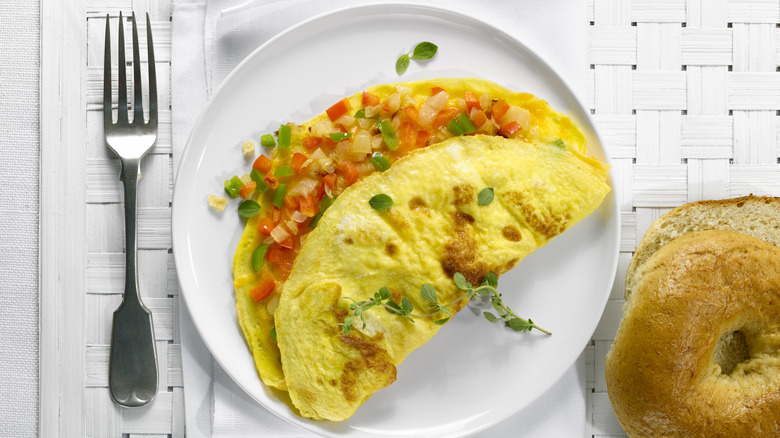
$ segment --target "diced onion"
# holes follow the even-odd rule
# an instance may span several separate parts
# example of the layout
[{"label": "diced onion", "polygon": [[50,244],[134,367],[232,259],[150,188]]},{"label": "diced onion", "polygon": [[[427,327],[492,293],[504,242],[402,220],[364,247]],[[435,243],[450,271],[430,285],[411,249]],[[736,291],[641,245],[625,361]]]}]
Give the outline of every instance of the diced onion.
[{"label": "diced onion", "polygon": [[304,178],[288,186],[287,195],[292,196],[306,196],[315,190],[316,186],[318,185],[318,181],[314,179],[310,178]]},{"label": "diced onion", "polygon": [[502,123],[507,123],[513,121],[517,122],[523,129],[528,129],[530,126],[530,112],[523,108],[509,104],[509,108],[505,114],[502,119]]},{"label": "diced onion", "polygon": [[270,314],[274,314],[276,309],[277,309],[281,294],[274,294],[266,300],[266,309]]},{"label": "diced onion", "polygon": [[384,144],[381,134],[377,134],[372,137],[371,142],[371,146],[372,150],[376,150],[381,148]]},{"label": "diced onion", "polygon": [[353,117],[345,114],[338,119],[337,118],[336,123],[342,125],[347,128],[349,128],[355,125],[356,121],[357,120]]},{"label": "diced onion", "polygon": [[339,132],[338,128],[335,124],[328,120],[323,120],[311,126],[310,131],[312,136],[317,137],[322,137],[335,132]]},{"label": "diced onion", "polygon": [[396,93],[392,93],[386,100],[386,101],[389,112],[393,113],[397,111],[400,107],[401,102],[401,98],[400,94]]},{"label": "diced onion", "polygon": [[291,237],[291,234],[280,224],[275,227],[271,232],[270,235],[276,243],[280,243]]},{"label": "diced onion", "polygon": [[298,225],[294,220],[290,219],[285,222],[285,224],[290,231],[291,234],[297,234],[298,230]]},{"label": "diced onion", "polygon": [[365,106],[364,111],[365,117],[369,118],[374,116],[378,114],[380,105],[376,105],[372,106]]},{"label": "diced onion", "polygon": [[491,101],[489,96],[486,92],[479,97],[479,103],[483,110],[487,111],[489,108]]},{"label": "diced onion", "polygon": [[291,219],[297,223],[301,223],[305,221],[309,217],[297,210],[296,210],[291,214]]},{"label": "diced onion", "polygon": [[352,152],[367,154],[372,152],[371,145],[371,137],[370,133],[364,130],[360,130],[354,135],[354,140],[352,144]]},{"label": "diced onion", "polygon": [[419,111],[418,119],[417,120],[419,124],[425,128],[430,128],[436,116],[446,104],[449,96],[445,91],[442,91],[426,99]]}]

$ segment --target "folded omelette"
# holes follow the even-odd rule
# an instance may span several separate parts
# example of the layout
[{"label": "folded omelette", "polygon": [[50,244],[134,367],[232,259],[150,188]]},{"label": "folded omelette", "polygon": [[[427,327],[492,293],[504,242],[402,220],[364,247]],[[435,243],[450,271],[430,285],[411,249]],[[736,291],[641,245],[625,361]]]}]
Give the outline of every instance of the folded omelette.
[{"label": "folded omelette", "polygon": [[[302,416],[336,421],[348,418],[371,394],[395,381],[396,366],[413,350],[428,341],[441,328],[432,317],[412,322],[378,309],[365,312],[366,326],[357,323],[349,334],[342,333],[340,325],[349,313],[349,297],[360,302],[387,286],[396,302],[408,297],[418,309],[427,307],[419,293],[421,284],[433,285],[443,303],[460,296],[452,276],[459,271],[473,284],[480,284],[488,272],[500,275],[519,263],[523,258],[591,213],[608,193],[606,165],[585,155],[585,137],[568,117],[552,110],[546,102],[529,94],[513,92],[483,80],[465,78],[436,80],[376,86],[340,101],[324,113],[300,125],[288,124],[279,131],[279,146],[252,173],[259,186],[251,195],[260,204],[260,213],[249,219],[234,257],[233,272],[239,322],[264,384],[287,391]],[[391,208],[374,210],[368,200],[381,193],[393,200]],[[487,187],[494,190],[494,200],[485,206],[478,203],[478,193]]]}]

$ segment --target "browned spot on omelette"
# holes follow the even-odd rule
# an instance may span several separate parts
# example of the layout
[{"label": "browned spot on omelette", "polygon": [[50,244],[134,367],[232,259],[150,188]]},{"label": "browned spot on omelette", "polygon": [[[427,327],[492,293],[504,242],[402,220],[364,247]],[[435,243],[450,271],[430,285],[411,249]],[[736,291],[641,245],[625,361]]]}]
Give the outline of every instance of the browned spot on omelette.
[{"label": "browned spot on omelette", "polygon": [[482,261],[477,249],[476,241],[472,233],[470,225],[474,222],[474,217],[460,211],[453,213],[454,233],[447,239],[441,261],[442,268],[449,277],[453,277],[455,273],[459,272],[463,274],[470,283],[477,284],[481,283],[488,272],[487,265]]},{"label": "browned spot on omelette", "polygon": [[461,184],[453,187],[454,199],[454,205],[457,207],[467,205],[473,201],[475,191],[474,187],[468,184]]},{"label": "browned spot on omelette", "polygon": [[430,210],[428,205],[426,204],[424,200],[419,197],[414,197],[409,201],[408,205],[410,210],[426,214],[430,214]]},{"label": "browned spot on omelette", "polygon": [[386,243],[385,248],[385,253],[389,256],[391,257],[396,254],[398,250],[397,246],[392,243]]},{"label": "browned spot on omelette", "polygon": [[560,234],[567,229],[572,215],[568,212],[561,215],[551,211],[549,204],[545,203],[531,202],[540,196],[526,193],[516,192],[506,192],[506,201],[515,205],[513,210],[516,210],[530,228],[548,240]]},{"label": "browned spot on omelette", "polygon": [[505,226],[502,230],[502,234],[504,238],[512,242],[518,242],[522,240],[522,235],[519,229],[513,225],[510,224]]},{"label": "browned spot on omelette", "polygon": [[396,380],[396,367],[390,360],[385,350],[378,346],[373,341],[350,335],[340,335],[339,339],[351,350],[357,353],[355,358],[345,363],[340,379],[342,393],[347,401],[359,401],[360,391],[356,387],[360,374],[369,374],[374,383],[380,388],[390,385]]}]

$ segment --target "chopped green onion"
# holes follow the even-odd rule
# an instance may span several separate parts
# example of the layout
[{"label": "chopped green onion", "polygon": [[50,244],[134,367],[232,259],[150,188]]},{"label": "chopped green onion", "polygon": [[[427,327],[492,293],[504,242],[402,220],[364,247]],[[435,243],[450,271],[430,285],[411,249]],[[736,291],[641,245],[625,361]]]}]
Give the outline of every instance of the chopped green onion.
[{"label": "chopped green onion", "polygon": [[390,168],[391,164],[387,158],[383,154],[379,152],[374,152],[370,159],[372,164],[377,171],[383,172]]},{"label": "chopped green onion", "polygon": [[234,175],[231,179],[225,180],[224,185],[224,189],[231,199],[235,199],[240,193],[240,191],[244,184],[239,177]]},{"label": "chopped green onion", "polygon": [[470,134],[476,132],[476,128],[471,121],[468,116],[464,113],[460,113],[455,118],[460,126],[463,128],[465,134]]},{"label": "chopped green onion", "polygon": [[269,330],[269,334],[273,341],[276,342],[277,342],[277,334],[275,326]]},{"label": "chopped green onion", "polygon": [[376,124],[378,128],[382,134],[382,138],[385,144],[389,150],[396,150],[399,146],[398,141],[390,120],[381,120],[381,121]]},{"label": "chopped green onion", "polygon": [[329,134],[330,139],[335,142],[338,142],[347,139],[351,137],[351,133],[340,132],[336,132],[338,133],[333,133]]},{"label": "chopped green onion", "polygon": [[357,111],[354,115],[354,118],[359,119],[365,118],[365,109],[361,108],[361,109]]},{"label": "chopped green onion", "polygon": [[321,200],[320,205],[320,209],[321,213],[324,213],[332,204],[334,200],[334,198],[326,194],[324,194]]},{"label": "chopped green onion", "polygon": [[291,128],[287,125],[281,125],[278,132],[278,144],[280,148],[285,148],[291,146]]},{"label": "chopped green onion", "polygon": [[388,195],[383,193],[374,196],[369,200],[369,204],[376,210],[385,210],[391,208],[393,204],[392,198]]},{"label": "chopped green onion", "polygon": [[250,177],[257,185],[256,190],[261,193],[268,189],[269,185],[265,181],[265,174],[264,174],[256,169],[252,169],[250,173]]},{"label": "chopped green onion", "polygon": [[554,145],[560,148],[565,148],[565,144],[563,140],[559,138],[554,141],[553,142]]},{"label": "chopped green onion", "polygon": [[447,129],[453,134],[457,136],[460,136],[465,134],[464,130],[455,118],[451,119],[447,126]]},{"label": "chopped green onion", "polygon": [[260,141],[262,146],[267,148],[276,146],[276,143],[272,134],[265,134],[261,136]]},{"label": "chopped green onion", "polygon": [[238,211],[239,215],[243,217],[248,217],[246,218],[252,217],[256,215],[260,212],[261,208],[259,204],[252,200],[245,200],[239,204]]},{"label": "chopped green onion", "polygon": [[275,207],[280,208],[282,207],[286,193],[287,187],[287,183],[280,183],[274,193],[272,202]]},{"label": "chopped green onion", "polygon": [[256,248],[253,252],[252,257],[252,266],[254,271],[256,272],[260,270],[263,264],[266,253],[270,246],[269,244],[262,244]]},{"label": "chopped green onion", "polygon": [[291,176],[295,174],[294,170],[289,166],[281,166],[274,172],[274,176],[277,177],[286,177]]}]

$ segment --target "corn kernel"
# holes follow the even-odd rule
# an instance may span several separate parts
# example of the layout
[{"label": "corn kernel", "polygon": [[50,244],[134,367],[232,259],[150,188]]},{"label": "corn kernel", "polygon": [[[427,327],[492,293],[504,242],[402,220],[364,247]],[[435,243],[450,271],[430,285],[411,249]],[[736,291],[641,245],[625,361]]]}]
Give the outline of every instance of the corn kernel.
[{"label": "corn kernel", "polygon": [[208,197],[208,202],[209,206],[219,211],[223,211],[226,206],[228,201],[226,197],[209,194]]},{"label": "corn kernel", "polygon": [[253,141],[245,141],[242,145],[243,152],[245,155],[249,155],[254,153],[255,145]]}]

